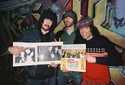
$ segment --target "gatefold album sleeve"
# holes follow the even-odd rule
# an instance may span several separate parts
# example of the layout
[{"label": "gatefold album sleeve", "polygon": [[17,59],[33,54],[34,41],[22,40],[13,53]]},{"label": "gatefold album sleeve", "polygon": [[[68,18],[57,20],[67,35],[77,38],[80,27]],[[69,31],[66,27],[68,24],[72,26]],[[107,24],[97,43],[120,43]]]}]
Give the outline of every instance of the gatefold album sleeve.
[{"label": "gatefold album sleeve", "polygon": [[42,65],[49,64],[52,62],[54,62],[58,64],[60,64],[61,60],[61,47],[63,44],[63,42],[43,42],[37,43],[21,42],[13,42],[13,46],[19,46],[23,48],[23,51],[18,55],[13,55],[13,67],[24,66],[38,65]]}]

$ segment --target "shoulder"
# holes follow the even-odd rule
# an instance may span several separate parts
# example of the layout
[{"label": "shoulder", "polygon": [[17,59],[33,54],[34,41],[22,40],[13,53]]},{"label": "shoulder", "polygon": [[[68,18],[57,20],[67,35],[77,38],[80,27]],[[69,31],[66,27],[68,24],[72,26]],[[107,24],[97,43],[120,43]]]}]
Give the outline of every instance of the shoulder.
[{"label": "shoulder", "polygon": [[52,36],[55,36],[55,33],[52,32],[48,33]]},{"label": "shoulder", "polygon": [[110,40],[106,37],[102,35],[97,35],[96,38],[100,40],[104,40],[108,41]]},{"label": "shoulder", "polygon": [[96,37],[97,39],[95,40],[100,40],[98,41],[104,44],[114,44],[109,40],[110,39],[105,36],[101,35],[100,35]]},{"label": "shoulder", "polygon": [[33,27],[35,28],[29,28],[24,30],[23,33],[32,33],[38,31],[37,27]]},{"label": "shoulder", "polygon": [[60,35],[61,36],[64,32],[63,28],[62,30],[59,30],[56,34],[58,37]]},{"label": "shoulder", "polygon": [[20,39],[28,37],[37,36],[39,32],[38,31],[36,28],[27,28],[29,29],[25,29],[19,36]]}]

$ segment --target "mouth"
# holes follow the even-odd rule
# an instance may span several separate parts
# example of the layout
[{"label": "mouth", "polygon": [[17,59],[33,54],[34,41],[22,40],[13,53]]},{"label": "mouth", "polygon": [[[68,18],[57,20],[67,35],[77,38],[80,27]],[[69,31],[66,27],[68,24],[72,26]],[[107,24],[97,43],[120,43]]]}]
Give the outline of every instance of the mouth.
[{"label": "mouth", "polygon": [[47,25],[43,25],[49,28],[51,26]]},{"label": "mouth", "polygon": [[70,22],[67,22],[69,21],[65,22],[67,24]]}]

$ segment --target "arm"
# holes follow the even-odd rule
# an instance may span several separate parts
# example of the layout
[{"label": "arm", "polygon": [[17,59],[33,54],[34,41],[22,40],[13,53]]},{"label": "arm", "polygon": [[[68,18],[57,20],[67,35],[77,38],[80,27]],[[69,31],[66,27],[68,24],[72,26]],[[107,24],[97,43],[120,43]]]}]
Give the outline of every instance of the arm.
[{"label": "arm", "polygon": [[[2,45],[1,49],[0,49],[0,56],[12,55],[11,54],[18,54],[16,53],[17,49],[15,49],[16,47],[12,48],[13,47],[13,42],[11,42],[5,47],[5,45]],[[13,41],[22,41],[18,39],[22,38],[24,36],[20,35],[18,38]],[[13,53],[15,51],[15,53]],[[12,52],[12,51],[14,51]],[[12,49],[11,48],[12,48]]]},{"label": "arm", "polygon": [[[10,55],[9,50],[8,52],[8,47],[13,45],[11,44],[13,43],[9,43],[8,45],[3,42],[1,43],[0,52],[0,56],[3,56]],[[7,45],[7,46],[6,47],[6,45]]]},{"label": "arm", "polygon": [[[90,63],[94,63],[106,65],[111,66],[117,66],[122,65],[122,60],[120,54],[116,51],[114,51],[113,54],[111,52],[108,56],[105,54],[90,54],[92,53],[88,54],[90,53],[86,54],[86,60]],[[105,56],[106,56],[106,57],[105,58]]]},{"label": "arm", "polygon": [[100,53],[85,53],[94,57],[107,57],[108,55],[108,53],[107,52],[104,52]]},{"label": "arm", "polygon": [[9,55],[10,54],[8,50],[9,49],[3,49],[5,50],[1,50],[0,55],[1,56]]},{"label": "arm", "polygon": [[10,54],[14,55],[18,55],[22,52],[23,48],[24,47],[13,46],[9,46],[11,47],[6,48],[5,52],[1,53],[1,56],[10,55]]},{"label": "arm", "polygon": [[102,52],[104,53],[87,53],[85,54],[86,60],[90,63],[96,63],[96,59],[99,58],[105,58],[109,55],[108,54],[107,52]]},{"label": "arm", "polygon": [[104,58],[105,57],[101,58],[103,57],[96,57],[96,63],[98,63],[111,66],[117,66],[122,65],[122,61],[121,54],[114,48],[112,48],[108,51],[110,51],[108,57]]},{"label": "arm", "polygon": [[9,47],[8,50],[9,53],[14,55],[18,55],[25,49],[23,47],[13,46],[11,47]]},{"label": "arm", "polygon": [[105,46],[106,50],[107,54],[108,52],[108,57],[105,58],[105,57],[100,58],[102,57],[96,57],[96,63],[107,65],[112,66],[117,66],[122,65],[122,58],[120,53],[115,49],[115,45],[107,39],[105,43],[103,45]]},{"label": "arm", "polygon": [[[108,56],[106,57],[98,57],[92,58],[94,61],[94,63],[106,65],[111,66],[117,66],[122,65],[122,58],[120,53],[115,49],[115,45],[110,41],[106,38],[102,38],[101,41],[102,41],[100,45],[100,46],[105,48],[105,52],[109,53],[108,54]],[[98,42],[99,42],[99,41],[98,40]],[[89,60],[90,60],[90,59],[89,58]]]}]

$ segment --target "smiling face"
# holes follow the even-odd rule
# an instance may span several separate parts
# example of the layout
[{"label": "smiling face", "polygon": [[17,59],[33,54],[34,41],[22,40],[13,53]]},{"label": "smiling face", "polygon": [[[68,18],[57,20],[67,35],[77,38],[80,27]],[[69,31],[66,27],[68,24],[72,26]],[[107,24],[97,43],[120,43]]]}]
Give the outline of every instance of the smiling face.
[{"label": "smiling face", "polygon": [[64,23],[66,27],[69,27],[73,25],[74,24],[73,20],[74,19],[70,17],[66,17],[64,20]]},{"label": "smiling face", "polygon": [[43,22],[42,27],[43,30],[48,31],[50,28],[53,22],[52,20],[45,18]]},{"label": "smiling face", "polygon": [[80,29],[80,33],[83,38],[87,40],[89,40],[93,37],[90,27],[84,27]]}]

